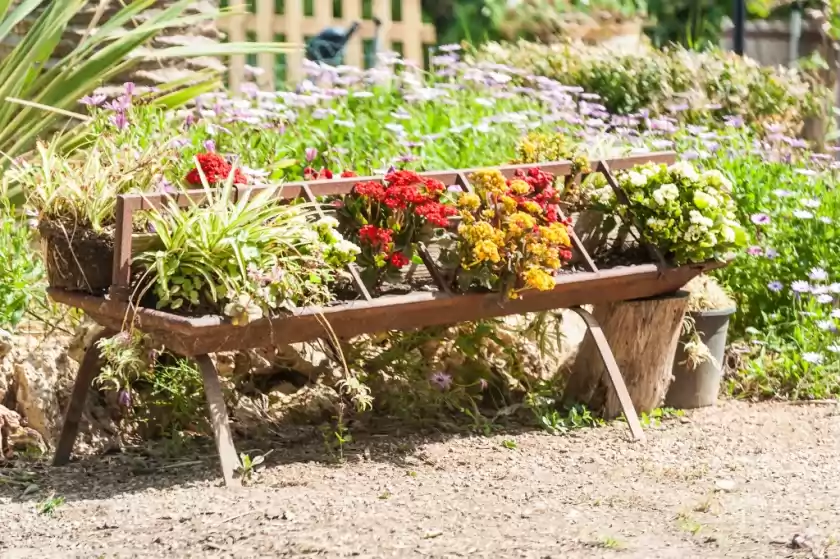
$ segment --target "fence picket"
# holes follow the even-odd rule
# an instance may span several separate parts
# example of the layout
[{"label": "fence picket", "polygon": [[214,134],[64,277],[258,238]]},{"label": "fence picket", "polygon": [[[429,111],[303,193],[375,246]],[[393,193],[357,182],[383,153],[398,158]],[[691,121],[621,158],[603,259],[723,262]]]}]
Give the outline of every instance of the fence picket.
[{"label": "fence picket", "polygon": [[[286,54],[285,81],[293,85],[302,78],[305,41],[329,26],[347,27],[354,21],[361,21],[360,29],[347,46],[344,63],[361,67],[365,65],[363,44],[365,40],[376,42],[376,28],[372,21],[362,19],[362,0],[342,0],[341,19],[334,18],[332,2],[328,0],[314,0],[314,15],[306,16],[304,12],[304,0],[284,0],[285,13],[281,15],[275,12],[277,4],[276,0],[255,0],[255,14],[246,13],[246,0],[228,0],[231,7],[240,10],[241,15],[234,15],[219,22],[220,29],[227,34],[230,41],[244,41],[251,34],[260,42],[273,42],[279,35],[284,35],[284,41],[297,46],[295,50]],[[373,0],[373,15],[381,20],[379,47],[381,51],[394,50],[394,41],[402,43],[404,57],[422,66],[424,45],[436,43],[435,27],[422,21],[421,0],[402,0],[401,21],[393,21],[391,0]],[[263,71],[256,83],[263,89],[275,89],[278,78],[284,79],[276,74],[275,54],[260,52],[257,56],[257,64]],[[233,91],[238,92],[242,83],[247,80],[245,69],[246,59],[242,54],[230,57],[229,85]]]}]

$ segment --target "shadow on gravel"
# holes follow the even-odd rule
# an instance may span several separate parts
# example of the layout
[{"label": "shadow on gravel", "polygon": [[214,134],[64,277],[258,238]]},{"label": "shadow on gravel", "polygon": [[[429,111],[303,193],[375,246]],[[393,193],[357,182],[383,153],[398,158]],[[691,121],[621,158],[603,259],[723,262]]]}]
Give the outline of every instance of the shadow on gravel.
[{"label": "shadow on gravel", "polygon": [[[52,467],[51,456],[38,460],[17,460],[0,462],[0,499],[38,503],[51,494],[70,502],[76,500],[105,499],[118,495],[196,484],[223,485],[213,438],[200,436],[195,438],[158,440],[127,447],[121,451],[84,455],[61,467]],[[409,469],[427,462],[420,449],[423,445],[458,438],[481,437],[467,427],[449,424],[447,430],[424,428],[413,422],[379,417],[360,424],[351,422],[343,435],[333,427],[289,425],[278,427],[267,426],[258,433],[235,433],[234,440],[237,450],[253,458],[264,455],[264,465],[269,468],[308,463],[340,467],[345,464],[364,461],[389,463]],[[492,435],[514,435],[536,430],[534,426],[515,424],[495,427]]]}]

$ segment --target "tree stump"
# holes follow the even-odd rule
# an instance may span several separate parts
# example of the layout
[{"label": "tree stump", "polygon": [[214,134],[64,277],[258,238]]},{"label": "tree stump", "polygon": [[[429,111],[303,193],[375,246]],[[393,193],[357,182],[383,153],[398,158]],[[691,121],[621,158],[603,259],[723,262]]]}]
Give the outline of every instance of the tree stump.
[{"label": "tree stump", "polygon": [[[672,368],[688,301],[686,292],[650,299],[614,303],[595,307],[592,314],[599,323],[611,347],[635,408],[639,412],[649,412],[662,404],[672,379]],[[606,368],[591,334],[587,333],[581,345],[565,390],[564,399],[569,402],[583,404],[606,419],[613,419],[621,414],[620,402],[610,382]]]}]

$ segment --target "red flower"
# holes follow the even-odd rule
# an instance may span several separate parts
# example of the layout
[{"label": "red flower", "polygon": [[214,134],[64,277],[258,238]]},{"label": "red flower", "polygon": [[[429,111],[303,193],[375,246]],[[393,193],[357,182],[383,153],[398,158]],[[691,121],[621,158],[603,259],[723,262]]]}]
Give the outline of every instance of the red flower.
[{"label": "red flower", "polygon": [[416,215],[423,218],[432,223],[441,227],[445,227],[449,224],[448,217],[455,215],[457,212],[455,208],[437,202],[429,201],[417,206],[414,211]]},{"label": "red flower", "polygon": [[341,176],[343,178],[349,178],[356,177],[357,175],[354,171],[350,170],[346,170],[342,171]]},{"label": "red flower", "polygon": [[356,183],[353,188],[353,193],[358,196],[365,197],[378,201],[382,201],[385,197],[385,190],[383,186],[377,182],[373,181],[364,182]]},{"label": "red flower", "polygon": [[314,180],[333,179],[333,173],[328,169],[323,168],[319,171],[316,172],[313,168],[309,167],[305,167],[303,171],[304,180],[309,181]]},{"label": "red flower", "polygon": [[392,242],[392,232],[390,229],[380,228],[374,225],[365,225],[359,229],[359,236],[361,240],[374,247],[379,247],[387,245]]},{"label": "red flower", "polygon": [[[233,168],[223,157],[216,153],[203,153],[196,156],[199,165],[209,185],[227,182]],[[202,185],[201,175],[198,168],[193,168],[185,178],[186,182],[193,185]],[[247,177],[237,168],[233,173],[233,184],[247,184]]]},{"label": "red flower", "polygon": [[390,264],[397,268],[401,268],[408,264],[409,264],[410,260],[401,252],[394,252],[391,256],[389,260]]}]

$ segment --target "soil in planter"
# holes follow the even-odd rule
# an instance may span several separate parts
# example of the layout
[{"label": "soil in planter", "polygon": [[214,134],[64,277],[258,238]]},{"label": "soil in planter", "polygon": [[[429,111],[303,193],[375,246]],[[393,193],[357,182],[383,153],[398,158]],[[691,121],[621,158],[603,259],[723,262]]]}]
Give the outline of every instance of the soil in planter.
[{"label": "soil in planter", "polygon": [[94,294],[100,294],[106,291],[111,284],[114,249],[113,232],[97,232],[67,220],[42,220],[39,226],[39,231],[45,245],[44,255],[46,263],[48,281],[51,287]]}]

